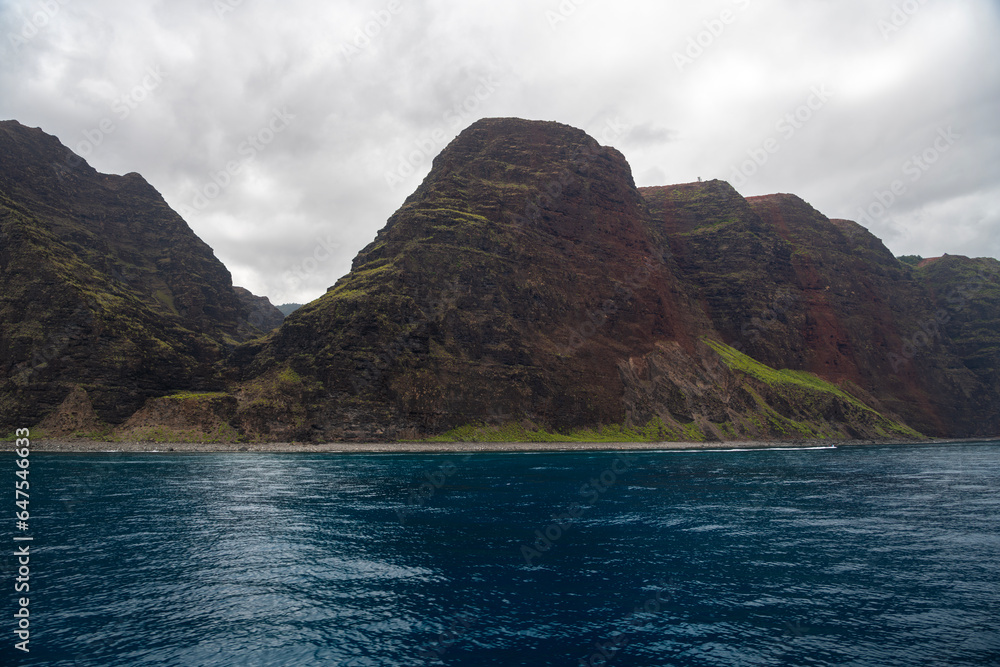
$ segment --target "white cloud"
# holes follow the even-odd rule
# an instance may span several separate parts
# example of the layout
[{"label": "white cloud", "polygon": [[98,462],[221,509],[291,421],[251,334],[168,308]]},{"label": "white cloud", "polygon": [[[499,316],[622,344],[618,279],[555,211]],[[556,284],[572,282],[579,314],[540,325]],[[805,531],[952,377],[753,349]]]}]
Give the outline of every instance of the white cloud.
[{"label": "white cloud", "polygon": [[[87,158],[99,171],[142,173],[174,207],[192,209],[186,219],[245,286],[278,301],[314,299],[349,269],[351,260],[427,173],[429,156],[480,116],[514,116],[561,121],[596,133],[616,118],[634,129],[613,143],[629,158],[640,186],[729,176],[770,138],[780,146],[738,189],[746,195],[793,191],[830,216],[853,218],[902,173],[903,165],[943,127],[953,126],[963,137],[871,226],[896,253],[999,255],[1000,223],[996,202],[1000,60],[998,8],[991,0],[909,3],[913,15],[893,16],[894,0],[813,1],[769,0],[582,2],[515,0],[504,3],[471,3],[448,0],[240,2],[220,15],[212,1],[63,0],[41,26],[32,23],[50,3],[25,0],[0,2],[0,116],[43,128],[74,148],[107,117],[116,124]],[[253,159],[200,211],[193,198],[230,162],[246,158],[240,147],[266,127],[275,109],[286,109],[295,119],[254,152]],[[826,85],[835,94],[787,137],[777,122],[807,103],[813,87]],[[122,118],[112,105],[142,84],[150,68],[162,68],[163,80]],[[693,62],[679,69],[676,58],[693,41],[703,46]],[[488,95],[476,95],[484,78],[498,83]],[[390,188],[386,175],[402,168],[401,182]],[[566,19],[552,24],[550,11]]]}]

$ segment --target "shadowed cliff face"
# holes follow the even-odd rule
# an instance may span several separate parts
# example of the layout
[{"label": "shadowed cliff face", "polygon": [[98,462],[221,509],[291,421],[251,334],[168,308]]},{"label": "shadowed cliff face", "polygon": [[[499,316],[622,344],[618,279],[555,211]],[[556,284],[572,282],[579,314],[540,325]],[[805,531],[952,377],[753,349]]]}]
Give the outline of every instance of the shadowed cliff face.
[{"label": "shadowed cliff face", "polygon": [[657,339],[676,339],[691,350],[696,336],[708,330],[707,320],[693,309],[678,285],[673,264],[651,232],[644,203],[634,186],[629,168],[620,153],[565,125],[495,118],[476,123],[442,151],[426,180],[355,260],[352,271],[322,298],[298,311],[256,352],[251,377],[277,363],[287,363],[296,373],[318,379],[329,393],[321,422],[331,437],[350,436],[372,419],[392,430],[439,431],[474,421],[524,419],[558,428],[623,420],[622,385],[616,364],[623,358],[651,350]]},{"label": "shadowed cliff face", "polygon": [[[833,382],[861,387],[880,407],[925,433],[940,435],[981,435],[997,433],[996,413],[996,341],[984,334],[977,337],[954,321],[951,328],[935,324],[935,316],[943,318],[941,299],[934,296],[948,283],[970,282],[969,267],[961,277],[932,274],[932,268],[915,269],[899,262],[880,241],[855,222],[828,219],[796,196],[783,194],[743,199],[727,183],[715,182],[641,189],[671,246],[692,293],[696,294],[723,340],[774,367],[807,370]],[[997,316],[998,299],[990,301],[988,288],[979,291],[977,306],[964,311],[971,321],[984,324]],[[987,275],[999,265],[996,261],[949,258],[956,265],[976,264]],[[915,356],[910,348],[915,335],[919,343],[927,340]]]},{"label": "shadowed cliff face", "polygon": [[[828,385],[819,390],[765,374],[752,375],[732,356],[733,367],[722,364],[718,351],[702,341],[733,329],[732,310],[744,308],[748,321],[755,313],[753,303],[771,303],[794,277],[790,244],[760,219],[749,204],[725,183],[706,184],[704,190],[679,186],[677,201],[663,188],[660,203],[673,214],[651,218],[647,192],[638,192],[622,154],[563,124],[489,118],[472,125],[436,158],[430,175],[356,259],[352,271],[319,300],[294,313],[276,333],[239,351],[233,361],[246,368],[243,418],[266,437],[325,438],[415,437],[476,424],[566,431],[611,424],[640,429],[648,427],[669,438],[880,435],[894,425],[856,413],[850,398]],[[306,410],[285,399],[296,377]],[[273,389],[276,368],[284,369],[283,389]],[[729,255],[743,263],[719,270]],[[737,276],[746,289],[732,289]]]},{"label": "shadowed cliff face", "polygon": [[[788,365],[793,359],[800,368],[807,352],[804,341],[793,335],[785,316],[801,296],[793,289],[795,274],[791,261],[793,246],[761,219],[749,204],[725,181],[711,181],[659,187],[640,188],[640,192],[648,204],[656,229],[676,260],[681,277],[710,320],[714,329],[723,339],[767,364]],[[775,337],[766,334],[769,329],[780,330],[782,335]],[[772,338],[781,338],[780,348]]]},{"label": "shadowed cliff face", "polygon": [[691,439],[919,437],[909,426],[933,435],[996,435],[1000,424],[1000,262],[947,256],[912,267],[898,262],[880,241],[854,222],[828,219],[792,194],[744,199],[724,181],[636,189],[625,157],[578,130],[558,123],[486,118],[469,127],[437,157],[427,178],[355,259],[352,269],[322,296],[284,319],[270,304],[232,285],[227,270],[141,177],[100,175],[47,134],[9,122],[0,124],[0,360],[4,373],[0,404],[8,427],[42,422],[54,430],[90,429],[110,421],[123,438],[168,432],[183,439],[359,440],[426,437],[515,439],[569,435],[586,439]]},{"label": "shadowed cliff face", "polygon": [[[902,416],[904,421],[929,434],[969,436],[995,434],[1000,430],[995,417],[1000,400],[996,388],[996,334],[976,335],[960,326],[961,316],[971,317],[983,328],[998,317],[1000,306],[996,289],[998,261],[956,258],[952,265],[965,267],[950,274],[939,274],[901,264],[871,233],[850,221],[831,221],[792,194],[749,198],[751,206],[798,250],[791,257],[798,283],[803,291],[805,326],[800,330],[810,351],[804,368],[831,379],[844,377],[863,386],[889,410]],[[972,279],[973,272],[979,275],[976,299],[963,313],[950,311],[937,294]],[[912,340],[925,341],[921,355],[911,354]],[[978,375],[969,362],[977,357],[987,361]]]},{"label": "shadowed cliff face", "polygon": [[1000,434],[1000,262],[991,258],[972,259],[961,256],[946,256],[926,263],[913,273],[931,292],[936,310],[918,320],[917,324],[904,335],[902,345],[891,361],[899,372],[925,379],[928,394],[940,401],[946,401],[950,409],[947,414],[949,432],[965,435]]},{"label": "shadowed cliff face", "polygon": [[178,387],[222,387],[221,364],[226,349],[262,331],[251,323],[253,311],[233,294],[230,273],[206,246],[138,173],[119,176],[98,173],[53,137],[10,120],[0,123],[0,368],[3,374],[0,396],[5,424],[31,425],[67,397],[75,384],[87,391],[101,419],[118,423],[141,406],[146,398]]}]

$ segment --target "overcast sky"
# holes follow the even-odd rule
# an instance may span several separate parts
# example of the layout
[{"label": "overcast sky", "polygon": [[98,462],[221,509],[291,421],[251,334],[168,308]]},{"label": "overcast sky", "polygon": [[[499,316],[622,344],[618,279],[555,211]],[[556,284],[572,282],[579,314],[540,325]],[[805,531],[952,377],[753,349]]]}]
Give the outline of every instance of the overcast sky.
[{"label": "overcast sky", "polygon": [[235,282],[278,303],[315,299],[349,269],[351,261],[427,174],[431,158],[466,126],[483,116],[513,116],[570,123],[626,154],[640,187],[722,177],[745,195],[795,192],[828,216],[859,220],[898,254],[1000,256],[1000,2],[993,0],[725,0],[717,2],[574,0],[400,0],[267,2],[263,0],[0,0],[0,119],[14,119],[57,136],[101,172],[141,172],[231,270]]}]

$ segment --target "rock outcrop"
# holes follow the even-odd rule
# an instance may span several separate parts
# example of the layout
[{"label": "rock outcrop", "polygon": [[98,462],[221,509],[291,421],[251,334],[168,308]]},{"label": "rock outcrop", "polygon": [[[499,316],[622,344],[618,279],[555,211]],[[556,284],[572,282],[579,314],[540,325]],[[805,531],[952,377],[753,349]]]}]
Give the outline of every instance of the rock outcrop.
[{"label": "rock outcrop", "polygon": [[[1000,263],[990,259],[947,258],[952,271],[936,271],[926,262],[919,269],[899,261],[875,236],[853,221],[828,219],[797,196],[785,194],[743,199],[726,182],[714,182],[641,189],[682,268],[683,275],[724,341],[771,366],[809,371],[835,383],[849,383],[878,398],[880,408],[927,434],[962,436],[994,434],[1000,431],[995,415],[1000,399],[996,388],[999,346],[990,326],[1000,314]],[[941,294],[951,291],[970,292],[966,301],[951,294],[954,309]]]},{"label": "rock outcrop", "polygon": [[[1000,398],[988,379],[976,376],[963,357],[971,342],[963,332],[943,326],[962,310],[949,308],[937,295],[945,285],[931,273],[899,262],[877,238],[852,221],[830,221],[796,197],[784,195],[749,199],[764,219],[787,228],[787,239],[801,251],[792,257],[801,258],[796,268],[800,283],[813,295],[807,314],[816,325],[806,335],[814,351],[805,369],[836,377],[831,368],[839,365],[845,375],[881,399],[884,405],[920,431],[939,436],[970,436],[996,434],[1000,429],[995,417]],[[1000,316],[1000,261],[956,258],[956,263],[965,266],[970,280],[977,273],[983,325]],[[996,333],[976,341],[977,352],[997,359]],[[846,237],[846,245],[836,244],[831,225]],[[992,403],[993,422],[984,409],[987,403]],[[913,340],[928,353],[918,356]],[[825,299],[816,299],[822,288]],[[947,290],[959,285],[947,284]]]},{"label": "rock outcrop", "polygon": [[264,331],[253,319],[256,311],[235,295],[228,270],[139,174],[120,176],[99,173],[51,136],[13,121],[0,122],[0,420],[6,429],[37,423],[63,403],[78,388],[84,390],[100,421],[122,423],[149,398],[180,389],[223,389],[222,364],[230,348]]},{"label": "rock outcrop", "polygon": [[[520,428],[519,433],[569,433],[611,427],[626,437],[655,433],[669,439],[832,436],[850,433],[873,437],[908,431],[892,416],[865,421],[878,412],[863,403],[855,376],[831,376],[834,382],[855,388],[853,395],[833,384],[785,382],[773,368],[753,375],[736,351],[714,343],[734,339],[743,326],[731,316],[740,311],[747,322],[796,283],[792,246],[728,185],[720,182],[653,192],[637,190],[623,155],[567,125],[489,118],[473,125],[436,157],[430,175],[356,259],[352,271],[316,301],[293,313],[273,335],[242,347],[234,358],[250,383],[279,368],[313,383],[293,437],[304,439],[354,439],[423,437],[451,430]],[[800,355],[770,355],[783,368],[801,368],[808,354],[806,342],[794,340]],[[276,410],[270,420],[286,427],[292,419]]]},{"label": "rock outcrop", "polygon": [[241,307],[241,312],[248,315],[242,323],[245,329],[244,337],[252,337],[258,335],[262,332],[269,332],[281,325],[285,317],[284,313],[270,302],[269,298],[255,295],[243,287],[233,286],[233,291]]},{"label": "rock outcrop", "polygon": [[106,431],[129,438],[314,441],[430,438],[654,440],[972,436],[1000,434],[1000,261],[949,256],[903,264],[860,224],[827,218],[793,194],[744,198],[723,181],[637,189],[623,155],[566,124],[486,118],[469,127],[436,158],[428,176],[324,296],[284,316],[266,300],[234,287],[226,269],[142,177],[100,175],[47,134],[9,122],[0,125],[0,399],[5,429],[38,422],[59,433]]}]

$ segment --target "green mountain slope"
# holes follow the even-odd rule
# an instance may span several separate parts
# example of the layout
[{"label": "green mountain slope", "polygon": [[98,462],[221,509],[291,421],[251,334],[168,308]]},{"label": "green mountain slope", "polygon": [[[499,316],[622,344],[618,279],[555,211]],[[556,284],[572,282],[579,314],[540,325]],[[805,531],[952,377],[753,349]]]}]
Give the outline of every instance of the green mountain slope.
[{"label": "green mountain slope", "polygon": [[255,309],[241,302],[233,290],[230,274],[209,248],[138,174],[115,176],[98,173],[50,136],[12,121],[0,122],[0,370],[0,407],[5,428],[30,425],[60,405],[74,387],[84,388],[100,419],[118,424],[140,407],[146,399],[181,387],[223,388],[222,361],[231,347],[263,332],[255,324]]}]

